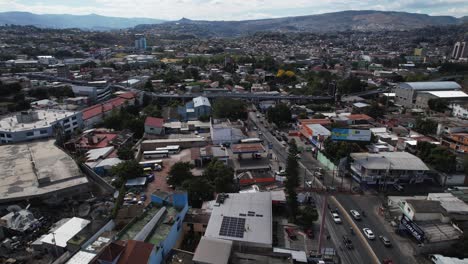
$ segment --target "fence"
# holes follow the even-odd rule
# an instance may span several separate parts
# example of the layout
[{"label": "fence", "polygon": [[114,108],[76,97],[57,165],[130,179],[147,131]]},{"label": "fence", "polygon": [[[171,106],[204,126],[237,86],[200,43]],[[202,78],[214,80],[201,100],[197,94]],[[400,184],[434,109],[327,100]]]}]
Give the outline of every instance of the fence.
[{"label": "fence", "polygon": [[337,169],[337,166],[325,156],[322,152],[318,151],[317,158],[318,161],[323,165],[329,169],[327,170],[333,171]]}]

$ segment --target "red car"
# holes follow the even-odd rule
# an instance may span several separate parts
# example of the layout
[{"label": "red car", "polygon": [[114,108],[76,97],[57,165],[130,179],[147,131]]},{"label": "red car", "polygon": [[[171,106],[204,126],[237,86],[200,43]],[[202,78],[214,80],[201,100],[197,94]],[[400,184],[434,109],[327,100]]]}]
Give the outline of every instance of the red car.
[{"label": "red car", "polygon": [[291,240],[296,240],[297,238],[295,232],[293,228],[287,227],[289,228],[285,228],[285,230],[288,236]]},{"label": "red car", "polygon": [[390,259],[384,259],[383,262],[383,264],[394,264],[394,262]]}]

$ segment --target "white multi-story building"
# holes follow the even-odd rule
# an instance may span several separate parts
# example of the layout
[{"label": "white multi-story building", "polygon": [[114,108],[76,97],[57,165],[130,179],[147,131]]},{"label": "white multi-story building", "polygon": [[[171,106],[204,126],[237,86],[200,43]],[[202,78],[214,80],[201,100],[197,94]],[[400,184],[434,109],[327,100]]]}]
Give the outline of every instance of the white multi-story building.
[{"label": "white multi-story building", "polygon": [[64,133],[70,133],[78,129],[83,127],[82,113],[62,110],[35,110],[33,111],[26,111],[20,112],[0,118],[0,142],[1,144],[18,142],[51,137],[53,136],[57,129],[62,129]]}]

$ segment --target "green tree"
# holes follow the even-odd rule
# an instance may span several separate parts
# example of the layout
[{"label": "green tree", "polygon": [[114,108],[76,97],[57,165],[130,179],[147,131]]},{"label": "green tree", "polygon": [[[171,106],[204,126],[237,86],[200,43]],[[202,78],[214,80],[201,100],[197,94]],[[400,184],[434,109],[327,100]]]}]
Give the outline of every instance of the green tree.
[{"label": "green tree", "polygon": [[457,160],[456,159],[456,155],[451,152],[448,148],[442,146],[438,146],[433,144],[429,142],[418,142],[417,147],[417,152],[419,157],[424,161],[432,166],[436,169],[443,172],[450,173],[454,172],[456,169]]},{"label": "green tree", "polygon": [[348,78],[341,81],[338,85],[340,91],[345,94],[350,93],[354,93],[364,91],[366,88],[366,84],[361,82],[359,78],[352,76]]},{"label": "green tree", "polygon": [[116,187],[120,187],[123,184],[129,179],[130,179],[143,176],[143,168],[137,161],[133,160],[129,160],[120,163],[111,169],[111,173],[116,176],[117,180],[113,183]]},{"label": "green tree", "polygon": [[318,213],[316,208],[311,206],[303,206],[299,208],[299,211],[297,219],[298,224],[302,225],[303,226],[308,227],[312,226],[314,222],[318,220]]},{"label": "green tree", "polygon": [[154,90],[151,79],[148,79],[145,84],[144,87],[144,89],[145,91],[154,92]]},{"label": "green tree", "polygon": [[428,102],[429,109],[433,111],[439,112],[443,112],[447,110],[448,108],[448,102],[445,100],[441,98],[436,98],[432,99],[429,99]]},{"label": "green tree", "polygon": [[245,119],[247,116],[246,106],[244,102],[243,101],[230,98],[217,98],[213,105],[213,113],[215,117],[220,118],[227,118],[235,120],[240,119]]},{"label": "green tree", "polygon": [[296,156],[298,152],[296,144],[294,140],[292,140],[289,145],[289,151],[287,159],[286,170],[286,181],[285,185],[287,194],[287,202],[289,209],[290,214],[290,218],[295,222],[298,210],[298,205],[296,189],[299,185],[299,170],[298,161]]},{"label": "green tree", "polygon": [[281,103],[277,105],[268,109],[267,114],[267,118],[269,122],[273,122],[274,123],[279,127],[285,127],[291,120],[291,113],[290,108],[285,104]]},{"label": "green tree", "polygon": [[129,160],[134,159],[134,151],[129,147],[122,147],[118,149],[117,154],[119,159],[124,160]]},{"label": "green tree", "polygon": [[437,126],[438,126],[437,122],[434,121],[430,119],[417,118],[416,121],[414,128],[414,130],[418,132],[426,135],[429,134],[435,134],[437,131]]},{"label": "green tree", "polygon": [[364,110],[364,113],[369,116],[375,119],[383,117],[385,113],[385,109],[382,107],[376,102],[372,102],[371,105]]},{"label": "green tree", "polygon": [[175,186],[181,186],[183,182],[192,178],[193,178],[193,173],[192,175],[191,169],[194,167],[188,162],[176,162],[171,168],[169,172],[170,179],[169,177],[168,183]]},{"label": "green tree", "polygon": [[361,151],[361,147],[356,143],[352,142],[340,141],[332,141],[331,138],[328,138],[323,142],[325,155],[335,163],[335,164],[339,162],[339,160],[346,157],[351,153],[355,152],[359,152]]},{"label": "green tree", "polygon": [[145,107],[142,111],[145,116],[154,117],[162,118],[162,112],[160,108],[156,105],[154,104],[150,104]]},{"label": "green tree", "polygon": [[203,176],[209,180],[214,186],[217,193],[225,193],[232,192],[234,188],[233,185],[234,173],[232,169],[224,164],[223,162],[216,159],[213,159],[207,166],[204,171]]},{"label": "green tree", "polygon": [[183,189],[187,191],[189,199],[191,206],[196,208],[200,208],[203,202],[203,201],[207,201],[213,199],[214,188],[211,184],[206,178],[202,177],[194,177],[184,181],[182,185]]}]

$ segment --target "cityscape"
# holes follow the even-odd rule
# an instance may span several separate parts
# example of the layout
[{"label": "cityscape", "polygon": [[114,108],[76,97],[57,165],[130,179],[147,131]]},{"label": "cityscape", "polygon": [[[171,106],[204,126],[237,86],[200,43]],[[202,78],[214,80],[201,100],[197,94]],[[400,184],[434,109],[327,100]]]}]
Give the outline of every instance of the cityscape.
[{"label": "cityscape", "polygon": [[354,264],[468,264],[468,5],[458,0],[428,4],[417,1],[411,4],[363,1],[350,9],[341,1],[284,3],[279,1],[144,1],[130,5],[127,1],[53,1],[7,0],[0,8],[0,264]]}]

